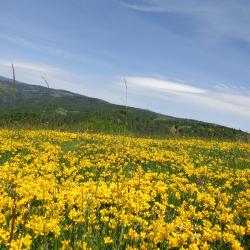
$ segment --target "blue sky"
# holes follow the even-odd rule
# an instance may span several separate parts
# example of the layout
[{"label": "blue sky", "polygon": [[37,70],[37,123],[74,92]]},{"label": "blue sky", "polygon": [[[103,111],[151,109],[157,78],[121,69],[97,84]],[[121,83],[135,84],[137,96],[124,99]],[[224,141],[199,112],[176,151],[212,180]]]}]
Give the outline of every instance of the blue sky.
[{"label": "blue sky", "polygon": [[41,76],[46,77],[52,87],[69,90],[120,104],[124,104],[124,89],[123,78],[126,78],[128,86],[128,105],[144,108],[170,115],[207,121],[245,130],[250,132],[250,0],[212,0],[208,1],[198,0],[55,0],[7,0],[0,3],[1,8],[0,21],[0,75],[11,77],[10,63],[14,62],[18,80],[34,84],[42,84]]}]

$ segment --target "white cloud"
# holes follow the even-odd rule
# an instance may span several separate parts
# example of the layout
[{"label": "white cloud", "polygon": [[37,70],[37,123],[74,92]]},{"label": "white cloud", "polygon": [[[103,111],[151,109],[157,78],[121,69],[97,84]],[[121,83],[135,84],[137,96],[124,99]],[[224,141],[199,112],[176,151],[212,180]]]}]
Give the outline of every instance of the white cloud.
[{"label": "white cloud", "polygon": [[[19,61],[17,60],[13,62],[14,64],[16,75],[16,79],[23,82],[32,84],[41,85],[45,85],[41,77],[45,77],[49,83],[51,88],[67,89],[72,91],[79,92],[79,89],[84,92],[84,87],[85,85],[86,79],[60,68],[51,65],[38,63],[33,63],[25,61]],[[0,60],[0,75],[12,78],[11,61],[7,60]]]},{"label": "white cloud", "polygon": [[[242,92],[240,88],[234,93],[228,87],[222,90],[217,88],[210,89],[198,88],[191,85],[175,82],[166,81],[158,79],[153,78],[141,77],[136,77],[126,76],[129,91],[134,94],[157,98],[164,99],[172,102],[185,104],[192,105],[197,108],[201,108],[205,111],[209,109],[215,112],[220,111],[229,114],[249,119],[250,117],[250,94],[246,91]],[[119,83],[120,86],[123,83]]]},{"label": "white cloud", "polygon": [[130,84],[139,86],[160,91],[171,92],[171,91],[174,92],[193,93],[198,93],[203,94],[201,93],[206,93],[206,90],[189,85],[175,82],[160,80],[160,79],[141,77],[126,77],[127,80]]},{"label": "white cloud", "polygon": [[[50,65],[44,64],[37,64],[21,61],[15,61],[14,65],[16,69],[22,71],[24,70],[28,72],[40,72],[40,74],[44,73],[48,74],[46,73],[52,74],[57,72],[61,70],[60,69]],[[6,60],[0,60],[0,64],[6,68],[9,68],[11,62]]]}]

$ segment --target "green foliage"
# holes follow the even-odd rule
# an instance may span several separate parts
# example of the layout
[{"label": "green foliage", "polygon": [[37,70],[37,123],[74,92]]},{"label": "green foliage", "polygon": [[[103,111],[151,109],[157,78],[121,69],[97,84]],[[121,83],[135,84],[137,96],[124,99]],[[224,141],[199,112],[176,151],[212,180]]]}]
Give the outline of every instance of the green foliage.
[{"label": "green foliage", "polygon": [[61,90],[50,89],[49,92],[47,88],[40,86],[30,85],[22,83],[17,83],[16,97],[14,102],[11,93],[11,85],[9,80],[0,80],[0,126],[10,128],[20,127],[21,128],[44,128],[64,130],[81,131],[86,130],[95,132],[118,133],[147,136],[172,137],[196,137],[249,141],[249,134],[242,131],[221,126],[187,119],[176,118],[155,113],[150,111],[128,107],[127,111],[128,119],[126,117],[126,108],[123,106],[116,105],[97,99],[84,96]]}]

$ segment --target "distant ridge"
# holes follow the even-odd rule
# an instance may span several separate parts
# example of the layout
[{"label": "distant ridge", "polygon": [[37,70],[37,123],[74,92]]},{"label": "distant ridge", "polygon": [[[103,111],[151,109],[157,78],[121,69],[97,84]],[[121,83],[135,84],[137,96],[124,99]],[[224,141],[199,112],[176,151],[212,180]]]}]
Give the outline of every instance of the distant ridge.
[{"label": "distant ridge", "polygon": [[194,137],[213,138],[235,140],[249,140],[249,134],[242,131],[214,124],[188,119],[177,118],[156,113],[151,111],[130,107],[129,106],[127,115],[125,107],[121,105],[116,105],[100,99],[89,97],[68,91],[55,89],[49,89],[43,86],[27,84],[17,81],[16,86],[16,95],[13,97],[12,84],[12,80],[0,75],[0,126],[10,127],[15,126],[25,127],[29,126],[51,128],[55,129],[82,130],[86,129],[97,132],[103,132],[118,133],[125,132],[129,134],[148,136],[155,136]]}]

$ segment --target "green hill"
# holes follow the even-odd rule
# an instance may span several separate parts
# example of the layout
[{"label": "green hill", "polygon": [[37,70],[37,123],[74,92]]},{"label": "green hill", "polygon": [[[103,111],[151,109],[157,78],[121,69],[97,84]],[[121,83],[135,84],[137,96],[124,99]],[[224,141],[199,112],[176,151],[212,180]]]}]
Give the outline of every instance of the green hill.
[{"label": "green hill", "polygon": [[245,132],[218,125],[193,120],[176,118],[160,114],[146,110],[128,107],[127,112],[125,106],[115,105],[99,99],[89,97],[63,90],[51,89],[41,86],[17,82],[14,90],[11,79],[0,77],[0,126],[3,127],[25,128],[29,127],[36,128],[46,128],[66,130],[75,130],[80,131],[85,130],[97,132],[118,133],[127,133],[135,135],[153,136],[199,137],[238,140],[236,139],[249,140],[249,134]]}]

